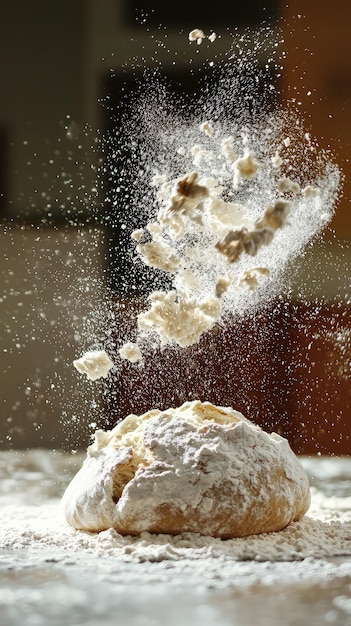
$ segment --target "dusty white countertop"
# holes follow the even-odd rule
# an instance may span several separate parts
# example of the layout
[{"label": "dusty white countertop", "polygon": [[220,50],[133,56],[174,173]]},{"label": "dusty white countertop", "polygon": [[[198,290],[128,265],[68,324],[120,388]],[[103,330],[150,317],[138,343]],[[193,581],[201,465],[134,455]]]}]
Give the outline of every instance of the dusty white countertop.
[{"label": "dusty white countertop", "polygon": [[280,532],[243,539],[224,541],[186,534],[181,537],[143,535],[137,538],[122,537],[111,530],[98,535],[76,531],[67,526],[61,516],[59,504],[64,488],[81,464],[84,454],[70,455],[49,451],[0,451],[0,625],[9,626],[85,625],[172,626],[227,626],[328,624],[351,625],[351,458],[301,458],[310,478],[312,493],[312,507],[303,520]]}]

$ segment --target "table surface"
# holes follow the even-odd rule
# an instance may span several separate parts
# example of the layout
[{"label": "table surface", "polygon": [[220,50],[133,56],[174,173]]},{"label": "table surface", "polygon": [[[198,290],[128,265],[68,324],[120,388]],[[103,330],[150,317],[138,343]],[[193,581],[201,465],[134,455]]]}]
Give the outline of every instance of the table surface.
[{"label": "table surface", "polygon": [[[300,458],[311,480],[312,506],[305,520],[280,533],[228,542],[207,539],[195,550],[191,550],[191,536],[184,537],[183,545],[173,545],[170,538],[146,536],[132,540],[108,531],[99,535],[79,532],[69,528],[60,517],[59,501],[66,485],[82,463],[84,454],[71,455],[50,451],[0,451],[0,626],[55,626],[81,624],[88,626],[111,626],[115,624],[133,626],[198,626],[264,626],[319,624],[351,625],[351,458]],[[312,531],[314,541],[308,546],[305,540]]]}]

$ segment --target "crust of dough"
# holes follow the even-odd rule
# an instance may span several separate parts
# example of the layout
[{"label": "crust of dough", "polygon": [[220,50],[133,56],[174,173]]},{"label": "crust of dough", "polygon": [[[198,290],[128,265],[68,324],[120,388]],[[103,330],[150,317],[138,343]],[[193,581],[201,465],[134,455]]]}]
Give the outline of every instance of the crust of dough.
[{"label": "crust of dough", "polygon": [[278,435],[266,433],[234,410],[196,401],[186,403],[181,407],[162,412],[154,410],[142,416],[130,416],[110,431],[99,431],[83,465],[66,490],[62,502],[64,515],[68,523],[78,529],[98,532],[111,527],[123,535],[137,535],[143,532],[173,534],[191,532],[223,538],[232,538],[281,530],[289,524],[300,519],[307,512],[310,502],[310,491],[307,477],[287,441]]}]

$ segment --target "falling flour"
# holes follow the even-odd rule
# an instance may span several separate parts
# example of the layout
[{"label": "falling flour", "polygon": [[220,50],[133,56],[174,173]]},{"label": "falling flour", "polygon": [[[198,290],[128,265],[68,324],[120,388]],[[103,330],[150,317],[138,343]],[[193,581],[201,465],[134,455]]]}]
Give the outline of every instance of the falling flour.
[{"label": "falling flour", "polygon": [[[130,129],[130,134],[112,139],[113,153],[118,154],[120,141],[139,146],[132,160],[121,166],[137,173],[139,190],[134,203],[130,204],[130,190],[116,168],[116,204],[120,203],[124,193],[127,200],[123,228],[128,232],[128,223],[138,225],[130,230],[130,241],[125,251],[129,257],[133,252],[136,270],[140,264],[153,269],[157,278],[158,289],[150,281],[147,307],[136,315],[136,338],[123,340],[117,351],[117,358],[141,364],[144,356],[157,345],[187,347],[198,343],[201,337],[218,323],[223,325],[248,311],[259,308],[282,289],[286,267],[326,225],[332,218],[340,186],[340,172],[328,151],[321,149],[304,127],[304,123],[295,110],[287,109],[277,100],[272,107],[264,103],[267,93],[261,97],[256,91],[263,72],[254,59],[255,49],[249,54],[243,41],[229,56],[229,61],[203,84],[189,106],[185,107],[180,96],[175,99],[157,76],[147,80],[137,98],[121,115],[121,125]],[[206,36],[200,28],[189,33],[189,41],[200,43]],[[263,88],[268,94],[272,86],[268,79]]]},{"label": "falling flour", "polygon": [[[139,338],[142,342],[148,333],[155,332],[162,345],[173,343],[185,347],[198,342],[203,333],[207,332],[229,311],[250,306],[250,292],[258,289],[264,301],[264,292],[272,293],[288,260],[300,251],[305,243],[321,230],[333,214],[329,196],[331,189],[325,190],[325,181],[305,179],[306,164],[296,163],[296,157],[286,152],[288,148],[293,149],[294,140],[268,140],[274,121],[266,122],[267,126],[260,129],[236,128],[237,134],[228,135],[219,124],[205,120],[197,127],[206,137],[206,145],[192,145],[188,149],[195,169],[174,180],[160,173],[154,175],[151,182],[156,191],[157,218],[144,228],[133,232],[131,238],[137,241],[136,250],[144,264],[170,274],[172,278],[172,289],[165,291],[153,291],[149,297],[149,310],[138,315]],[[337,186],[337,170],[327,176],[332,188]],[[285,154],[284,160],[277,154]]]},{"label": "falling flour", "polygon": [[73,365],[80,373],[85,374],[90,380],[94,381],[101,377],[106,378],[109,372],[113,367],[113,362],[104,350],[87,351],[82,357],[73,361]]},{"label": "falling flour", "polygon": [[[339,180],[338,169],[326,161],[323,175],[311,180],[313,173],[308,164],[298,162],[293,178],[281,175],[280,170],[290,171],[297,160],[296,154],[287,154],[284,160],[277,156],[294,147],[294,142],[272,140],[272,127],[277,120],[272,118],[263,129],[239,130],[238,136],[227,136],[219,124],[212,126],[207,120],[199,126],[211,144],[211,150],[188,150],[197,168],[174,180],[164,175],[154,174],[150,183],[155,192],[155,201],[158,212],[155,220],[132,232],[131,238],[135,243],[135,251],[145,265],[171,277],[171,289],[152,291],[149,297],[149,308],[137,315],[138,337],[136,342],[127,341],[119,350],[120,357],[135,363],[142,359],[143,349],[147,349],[148,337],[157,338],[161,345],[171,344],[186,347],[194,344],[219,321],[263,303],[279,289],[283,274],[289,260],[302,251],[304,245],[320,232],[333,215],[333,204]],[[318,160],[317,148],[303,139],[313,157]],[[297,137],[296,144],[302,139]]]}]

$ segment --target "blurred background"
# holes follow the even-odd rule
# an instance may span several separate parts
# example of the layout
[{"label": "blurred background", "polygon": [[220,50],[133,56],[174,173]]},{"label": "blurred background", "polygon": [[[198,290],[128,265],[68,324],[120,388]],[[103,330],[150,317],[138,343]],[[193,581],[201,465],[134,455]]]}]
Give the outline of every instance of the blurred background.
[{"label": "blurred background", "polygon": [[[0,397],[0,446],[4,448],[49,447],[70,449],[88,445],[90,431],[130,412],[147,411],[152,403],[166,409],[168,403],[197,397],[224,405],[229,403],[255,421],[288,437],[295,451],[305,454],[350,454],[351,360],[350,309],[351,235],[349,160],[351,156],[351,126],[349,117],[351,98],[351,4],[346,0],[336,0],[332,8],[316,0],[289,2],[248,0],[244,3],[217,2],[215,10],[200,3],[180,1],[173,6],[157,0],[148,2],[127,0],[35,0],[28,2],[2,0],[0,11],[0,208],[1,223],[0,314]],[[114,271],[122,279],[114,255],[121,233],[100,216],[110,201],[106,181],[98,177],[105,154],[101,153],[99,141],[114,119],[100,99],[111,98],[111,108],[128,92],[143,64],[161,64],[168,77],[179,84],[184,69],[184,88],[191,90],[186,78],[190,56],[201,74],[205,51],[199,47],[197,56],[187,44],[187,33],[194,28],[210,29],[222,34],[216,45],[218,54],[229,49],[234,35],[259,26],[264,20],[283,32],[283,70],[275,79],[279,85],[278,98],[297,103],[312,133],[323,147],[331,150],[345,175],[343,194],[330,228],[320,240],[296,264],[291,298],[276,302],[258,318],[246,320],[242,327],[212,337],[205,357],[192,356],[192,367],[183,374],[172,365],[161,370],[164,382],[155,392],[158,371],[150,365],[141,382],[133,380],[133,389],[123,381],[131,377],[127,367],[113,380],[114,394],[105,383],[83,382],[70,363],[87,348],[100,347],[107,334],[91,311],[104,307],[101,296]],[[243,352],[250,350],[252,363],[241,363],[238,355],[231,363],[232,371],[248,370],[239,384],[222,377],[218,363],[227,364],[228,345],[239,341]],[[128,308],[139,307],[136,295],[116,293],[108,313],[111,325],[128,323]],[[207,397],[200,373],[204,365],[212,371],[214,383]],[[267,336],[264,359],[255,339],[258,329]]]}]

